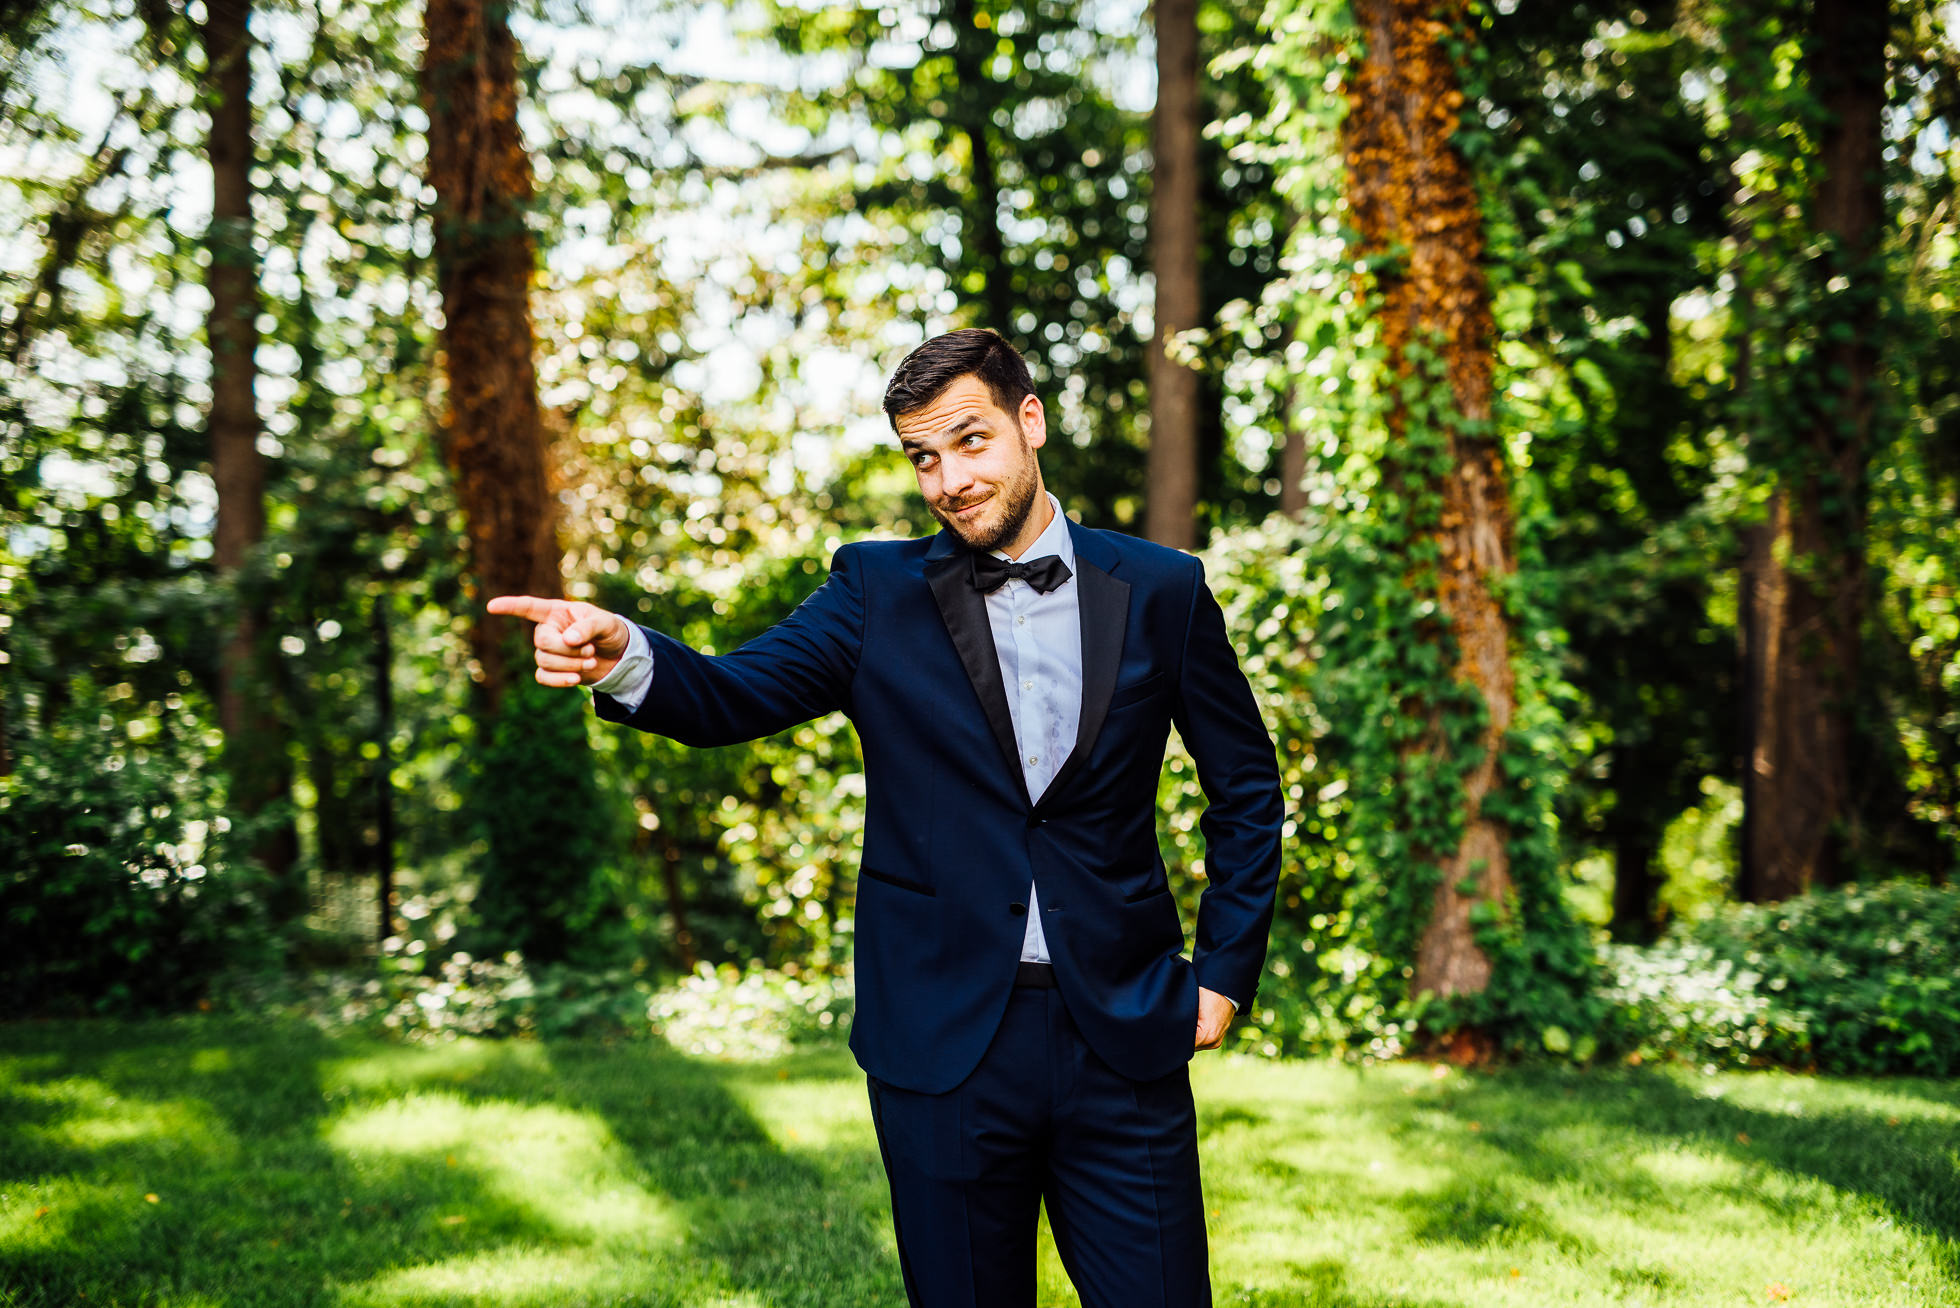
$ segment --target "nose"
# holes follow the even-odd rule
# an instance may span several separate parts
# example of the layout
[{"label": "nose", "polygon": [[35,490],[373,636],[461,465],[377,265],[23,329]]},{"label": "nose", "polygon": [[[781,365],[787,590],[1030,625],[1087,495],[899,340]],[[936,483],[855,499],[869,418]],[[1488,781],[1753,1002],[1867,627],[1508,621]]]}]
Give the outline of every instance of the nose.
[{"label": "nose", "polygon": [[944,496],[953,499],[964,499],[977,483],[972,469],[964,460],[955,458],[940,459],[941,489]]}]

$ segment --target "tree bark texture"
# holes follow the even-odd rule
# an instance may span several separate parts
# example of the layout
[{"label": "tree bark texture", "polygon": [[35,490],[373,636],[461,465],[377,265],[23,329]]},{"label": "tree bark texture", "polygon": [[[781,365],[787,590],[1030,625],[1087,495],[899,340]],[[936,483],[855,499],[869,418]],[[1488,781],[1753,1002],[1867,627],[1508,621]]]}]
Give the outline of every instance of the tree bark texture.
[{"label": "tree bark texture", "polygon": [[1809,85],[1826,114],[1816,153],[1820,174],[1809,218],[1831,245],[1817,280],[1844,279],[1843,289],[1827,292],[1819,334],[1842,323],[1850,329],[1821,344],[1812,371],[1822,389],[1787,440],[1793,472],[1773,492],[1766,522],[1751,536],[1744,565],[1746,730],[1743,897],[1753,902],[1776,901],[1843,877],[1845,851],[1838,830],[1850,817],[1852,733],[1865,597],[1866,486],[1878,355],[1879,297],[1870,290],[1885,220],[1882,169],[1888,6],[1880,0],[1816,0],[1804,63]]},{"label": "tree bark texture", "polygon": [[514,671],[504,646],[513,620],[490,617],[483,606],[496,594],[560,595],[561,583],[546,438],[537,393],[529,296],[536,264],[524,214],[533,193],[531,168],[517,124],[516,49],[503,0],[428,0],[422,94],[429,121],[428,177],[438,196],[435,230],[448,396],[444,443],[467,521],[475,598],[472,644],[482,686],[493,709]]},{"label": "tree bark texture", "polygon": [[1147,475],[1145,535],[1161,544],[1186,550],[1196,546],[1201,377],[1168,357],[1165,346],[1171,336],[1201,325],[1201,286],[1199,262],[1199,147],[1200,117],[1197,0],[1154,0],[1158,85],[1154,121],[1150,247],[1155,282],[1154,339],[1148,354],[1151,423]]},{"label": "tree bark texture", "polygon": [[[209,157],[213,179],[213,212],[207,236],[209,309],[207,337],[211,355],[211,403],[208,420],[213,480],[218,502],[213,543],[213,563],[220,580],[235,582],[266,533],[264,460],[258,448],[259,428],[255,399],[259,301],[252,212],[251,6],[248,0],[209,0],[203,32],[210,83]],[[236,591],[235,609],[219,655],[217,707],[224,738],[231,807],[248,818],[290,793],[290,771],[270,691],[256,674],[257,648],[264,619],[260,603]],[[306,911],[306,887],[295,879],[298,840],[291,824],[281,823],[255,844],[253,855],[273,880],[268,904],[277,918],[288,919]]]},{"label": "tree bark texture", "polygon": [[[1406,253],[1400,265],[1377,272],[1384,341],[1398,376],[1410,372],[1409,346],[1439,336],[1455,414],[1475,431],[1486,431],[1492,411],[1494,325],[1483,267],[1482,219],[1468,166],[1452,144],[1463,96],[1444,39],[1464,29],[1465,0],[1357,0],[1354,6],[1367,51],[1348,84],[1344,140],[1347,198],[1367,256],[1400,246]],[[1501,450],[1495,441],[1452,424],[1436,536],[1440,606],[1456,648],[1455,678],[1474,687],[1488,709],[1479,762],[1465,780],[1465,831],[1456,850],[1437,851],[1442,873],[1418,948],[1412,989],[1446,995],[1480,992],[1490,980],[1490,961],[1473,937],[1470,909],[1478,900],[1501,905],[1510,888],[1507,827],[1482,813],[1484,798],[1498,785],[1498,748],[1516,707],[1508,624],[1493,589],[1500,578],[1515,571],[1514,526]],[[1391,446],[1407,432],[1407,415],[1398,408],[1389,413]],[[1466,876],[1474,881],[1474,894],[1456,889]]]}]

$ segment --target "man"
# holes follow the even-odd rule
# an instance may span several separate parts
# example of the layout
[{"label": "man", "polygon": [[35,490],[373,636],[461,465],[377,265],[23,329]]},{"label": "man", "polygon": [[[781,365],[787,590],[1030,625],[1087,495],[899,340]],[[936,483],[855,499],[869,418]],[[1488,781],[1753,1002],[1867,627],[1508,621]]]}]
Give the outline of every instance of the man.
[{"label": "man", "polygon": [[[1186,1308],[1211,1302],[1188,1059],[1220,1042],[1234,1010],[1251,1001],[1263,963],[1278,867],[1282,805],[1273,749],[1197,559],[1160,546],[1071,524],[1044,486],[1036,453],[1046,441],[1045,413],[1021,357],[995,333],[967,329],[928,340],[895,371],[883,404],[941,532],[927,539],[849,544],[836,551],[827,582],[776,627],[729,655],[713,658],[588,604],[502,596],[490,610],[532,619],[539,682],[593,686],[599,716],[703,747],[759,737],[838,708],[853,718],[864,750],[867,813],[856,912],[854,1052],[866,1073],[908,1295],[913,1305],[1032,1306],[1038,1207],[1045,1198],[1059,1253],[1087,1308]],[[1202,820],[1208,875],[1190,960],[1155,838],[1156,793],[1169,726],[1176,723],[1210,803]]]}]

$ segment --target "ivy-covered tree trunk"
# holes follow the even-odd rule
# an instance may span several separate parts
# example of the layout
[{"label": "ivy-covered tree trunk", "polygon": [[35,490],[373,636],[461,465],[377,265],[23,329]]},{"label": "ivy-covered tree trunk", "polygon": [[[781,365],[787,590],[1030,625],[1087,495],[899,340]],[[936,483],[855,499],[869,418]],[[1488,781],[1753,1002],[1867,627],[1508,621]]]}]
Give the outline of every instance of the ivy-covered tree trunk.
[{"label": "ivy-covered tree trunk", "polygon": [[[252,211],[251,8],[248,0],[208,0],[203,35],[210,80],[209,156],[213,181],[213,211],[207,239],[209,310],[207,333],[211,356],[211,401],[208,424],[217,510],[213,544],[213,563],[220,578],[236,584],[266,531],[265,472],[256,402],[259,297]],[[248,822],[290,793],[290,774],[271,690],[257,671],[263,612],[248,583],[233,592],[236,601],[219,655],[217,702],[233,811]],[[292,919],[307,910],[307,893],[296,873],[297,841],[291,822],[278,821],[259,835],[252,852],[272,880],[268,906],[277,920]]]},{"label": "ivy-covered tree trunk", "polygon": [[1151,261],[1155,279],[1154,336],[1148,354],[1151,420],[1146,493],[1146,536],[1161,544],[1183,549],[1195,547],[1199,469],[1200,375],[1170,358],[1165,347],[1172,335],[1199,326],[1202,308],[1199,257],[1199,142],[1198,33],[1196,0],[1153,0],[1157,49],[1158,88],[1155,112],[1150,227]]},{"label": "ivy-covered tree trunk", "polygon": [[[1473,690],[1484,711],[1477,762],[1462,776],[1462,837],[1454,849],[1432,850],[1442,872],[1417,949],[1411,990],[1445,997],[1482,991],[1491,979],[1491,963],[1473,935],[1472,905],[1501,906],[1510,888],[1507,827],[1483,812],[1485,798],[1497,784],[1498,748],[1516,707],[1508,628],[1495,589],[1514,570],[1513,521],[1501,452],[1491,433],[1494,328],[1482,260],[1482,218],[1469,169],[1452,143],[1463,98],[1445,39],[1461,29],[1466,4],[1414,0],[1357,0],[1353,8],[1366,53],[1350,73],[1344,134],[1348,200],[1364,256],[1400,249],[1401,259],[1377,273],[1382,337],[1393,376],[1412,382],[1404,395],[1419,391],[1425,374],[1447,384],[1447,399],[1420,412],[1404,398],[1392,401],[1387,414],[1391,445],[1384,474],[1388,495],[1424,525],[1406,566],[1432,570],[1440,624],[1426,635],[1447,645],[1457,683]],[[1443,444],[1427,453],[1414,448],[1418,426],[1435,427]],[[1438,705],[1417,702],[1410,711],[1437,714]],[[1416,557],[1433,552],[1433,565]]]},{"label": "ivy-covered tree trunk", "polygon": [[1805,74],[1820,120],[1808,224],[1825,240],[1826,251],[1803,268],[1818,314],[1805,333],[1814,341],[1796,376],[1773,388],[1796,401],[1783,416],[1790,430],[1757,433],[1779,467],[1766,521],[1753,533],[1744,567],[1746,723],[1742,896],[1757,903],[1778,900],[1839,879],[1845,871],[1841,826],[1851,815],[1853,707],[1858,685],[1865,584],[1866,471],[1871,441],[1881,296],[1877,256],[1885,222],[1882,164],[1888,6],[1881,0],[1815,0],[1806,37]]},{"label": "ivy-covered tree trunk", "polygon": [[516,48],[504,0],[428,0],[422,93],[429,120],[428,176],[437,194],[436,251],[444,317],[440,336],[449,387],[444,446],[467,522],[473,589],[471,634],[482,718],[470,806],[486,847],[475,906],[491,948],[515,948],[541,961],[560,961],[588,942],[608,834],[586,739],[584,696],[537,686],[530,667],[528,627],[487,614],[487,600],[499,594],[560,595],[561,585],[546,436],[537,391],[529,297],[536,264],[524,216],[532,196],[532,173],[517,122]]}]

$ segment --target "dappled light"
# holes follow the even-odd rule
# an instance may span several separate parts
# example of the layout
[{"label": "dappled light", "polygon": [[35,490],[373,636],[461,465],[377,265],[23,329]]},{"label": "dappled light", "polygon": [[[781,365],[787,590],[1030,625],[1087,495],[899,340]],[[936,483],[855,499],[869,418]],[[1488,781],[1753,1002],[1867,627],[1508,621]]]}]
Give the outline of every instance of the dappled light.
[{"label": "dappled light", "polygon": [[0,1308],[839,1308],[952,1301],[1289,1308],[1960,1308],[1960,0],[861,0],[319,0],[0,0]]}]

